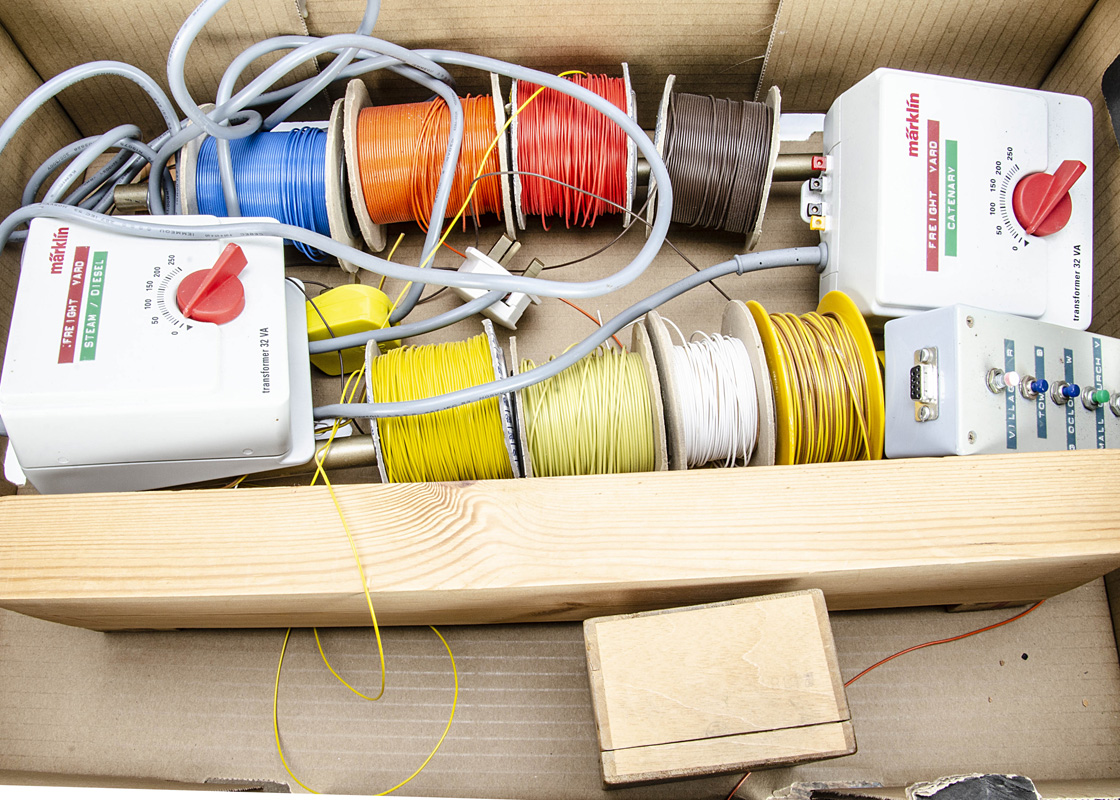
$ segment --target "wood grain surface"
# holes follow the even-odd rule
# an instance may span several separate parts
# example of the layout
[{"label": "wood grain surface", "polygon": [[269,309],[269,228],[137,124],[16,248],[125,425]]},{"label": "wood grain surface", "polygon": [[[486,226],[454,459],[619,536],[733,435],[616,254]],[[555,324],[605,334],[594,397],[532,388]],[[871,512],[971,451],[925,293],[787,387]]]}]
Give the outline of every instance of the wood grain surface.
[{"label": "wood grain surface", "polygon": [[[386,624],[450,624],[574,619],[808,588],[822,588],[831,610],[976,602],[1033,600],[1065,591],[1120,567],[1120,522],[1113,477],[1120,468],[1120,451],[1099,451],[545,479],[452,484],[338,486],[340,503],[356,537],[380,619]],[[322,486],[277,488],[0,498],[0,607],[66,623],[99,629],[369,624],[356,568],[329,494]]]}]

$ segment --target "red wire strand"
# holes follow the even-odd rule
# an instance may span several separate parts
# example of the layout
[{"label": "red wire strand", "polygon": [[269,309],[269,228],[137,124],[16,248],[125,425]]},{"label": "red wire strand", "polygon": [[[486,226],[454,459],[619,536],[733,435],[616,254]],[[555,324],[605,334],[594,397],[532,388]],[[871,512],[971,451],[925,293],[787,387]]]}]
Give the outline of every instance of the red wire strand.
[{"label": "red wire strand", "polygon": [[1027,609],[1003,621],[959,635],[939,640],[919,644],[895,653],[873,664],[845,682],[844,686],[847,687],[868,673],[894,659],[917,650],[937,645],[945,644],[963,639],[1004,626],[1029,614],[1043,604],[1044,600],[1036,603]]},{"label": "red wire strand", "polygon": [[[959,635],[943,639],[922,643],[897,652],[869,666],[844,683],[845,688],[872,671],[894,659],[917,650],[933,646],[950,643],[974,636],[1006,625],[1024,617],[1036,610],[1046,600],[1040,600],[1025,610],[1005,620]],[[742,786],[751,773],[747,772],[740,780],[728,795],[726,800],[731,800]]]},{"label": "red wire strand", "polygon": [[[602,324],[600,320],[579,306],[564,298],[556,298],[581,313],[597,325],[601,327]],[[621,351],[626,351],[622,344],[617,335],[612,335],[612,338],[616,343]]]},{"label": "red wire strand", "polygon": [[[547,231],[548,217],[563,215],[566,227],[592,227],[600,214],[619,213],[627,198],[627,137],[620,127],[595,109],[561,92],[546,88],[518,114],[518,167],[521,172],[538,173],[572,185],[605,199],[609,202],[532,175],[521,174],[521,204],[525,215],[539,215]],[[574,75],[566,78],[604,98],[623,111],[627,109],[625,80],[604,75]],[[530,98],[539,87],[522,83],[519,92]]]}]

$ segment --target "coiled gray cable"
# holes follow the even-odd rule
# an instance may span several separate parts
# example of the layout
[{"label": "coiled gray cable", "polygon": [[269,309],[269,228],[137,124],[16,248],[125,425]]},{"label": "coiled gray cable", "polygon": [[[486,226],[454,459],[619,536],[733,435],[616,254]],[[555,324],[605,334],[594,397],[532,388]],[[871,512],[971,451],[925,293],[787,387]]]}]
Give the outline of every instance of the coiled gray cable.
[{"label": "coiled gray cable", "polygon": [[[291,98],[268,121],[279,120],[331,80],[348,78],[380,69],[392,69],[429,88],[444,98],[459,120],[444,160],[439,190],[447,183],[445,197],[438,194],[431,218],[443,220],[462,137],[462,109],[444,65],[478,69],[557,90],[591,106],[622,128],[650,164],[651,178],[659,187],[655,220],[645,243],[630,263],[605,278],[579,282],[425,269],[389,262],[310,231],[280,223],[249,221],[214,225],[188,226],[110,217],[80,208],[52,203],[27,204],[0,222],[0,247],[7,243],[21,224],[37,216],[66,219],[121,234],[162,239],[207,240],[265,236],[294,239],[388,277],[415,282],[393,321],[403,318],[426,284],[483,289],[489,293],[437,318],[360,336],[363,340],[414,335],[466,318],[509,291],[578,299],[598,296],[617,290],[638,278],[655,258],[665,238],[672,214],[672,189],[667,170],[648,136],[621,110],[603,98],[557,76],[485,57],[445,50],[409,50],[361,33],[322,37],[278,37],[245,50],[228,69],[215,109],[204,114],[187,92],[184,71],[187,51],[202,27],[228,0],[203,0],[179,31],[168,57],[168,82],[188,119],[182,123],[155,82],[135,68],[115,62],[97,62],[67,71],[41,86],[0,127],[0,152],[26,118],[61,89],[94,75],[122,75],[139,83],[152,96],[167,122],[167,130],[140,154],[153,165],[149,185],[149,208],[155,214],[165,213],[164,197],[175,198],[166,185],[168,160],[189,140],[205,133],[223,141],[252,134],[265,122],[250,106]],[[519,389],[555,375],[582,358],[617,331],[673,297],[723,275],[797,264],[821,264],[825,256],[823,246],[736,256],[730,261],[699,271],[635,304],[557,359],[517,376],[437,397],[401,403],[326,406],[315,411],[316,416],[396,416],[429,412]],[[271,87],[300,65],[325,53],[335,53],[338,68],[277,91]],[[231,97],[233,83],[251,62],[267,52],[290,48],[292,49]],[[135,139],[138,132],[117,129],[85,145],[107,149]],[[425,260],[438,244],[438,226],[433,225],[425,242]],[[352,346],[343,338],[311,345],[321,351]],[[360,31],[376,18],[376,2],[369,3]],[[133,167],[123,162],[112,175],[126,175]],[[74,182],[56,182],[59,195]],[[100,189],[97,203],[107,196]]]}]

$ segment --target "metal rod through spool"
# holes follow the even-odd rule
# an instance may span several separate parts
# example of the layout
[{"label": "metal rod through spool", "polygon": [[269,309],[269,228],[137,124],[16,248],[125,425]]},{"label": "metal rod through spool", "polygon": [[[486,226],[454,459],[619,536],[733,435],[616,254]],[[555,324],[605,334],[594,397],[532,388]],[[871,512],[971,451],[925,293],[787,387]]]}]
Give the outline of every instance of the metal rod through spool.
[{"label": "metal rod through spool", "polygon": [[[777,155],[773,177],[773,181],[780,182],[801,182],[816,177],[820,174],[820,170],[813,167],[814,154],[781,153]],[[648,186],[650,173],[649,163],[643,158],[639,158],[637,168],[637,179],[639,186]]]},{"label": "metal rod through spool", "polygon": [[147,179],[139,183],[119,185],[114,188],[114,204],[118,213],[148,213],[147,192]]}]

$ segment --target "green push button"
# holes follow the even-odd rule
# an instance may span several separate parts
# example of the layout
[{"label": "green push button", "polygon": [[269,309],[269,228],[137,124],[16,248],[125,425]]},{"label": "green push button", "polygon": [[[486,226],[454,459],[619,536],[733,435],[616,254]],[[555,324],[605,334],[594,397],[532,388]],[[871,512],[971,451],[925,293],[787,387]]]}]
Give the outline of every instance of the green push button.
[{"label": "green push button", "polygon": [[1104,405],[1108,403],[1110,399],[1110,394],[1107,390],[1101,389],[1097,389],[1091,393],[1090,398],[1093,404],[1098,405]]}]

